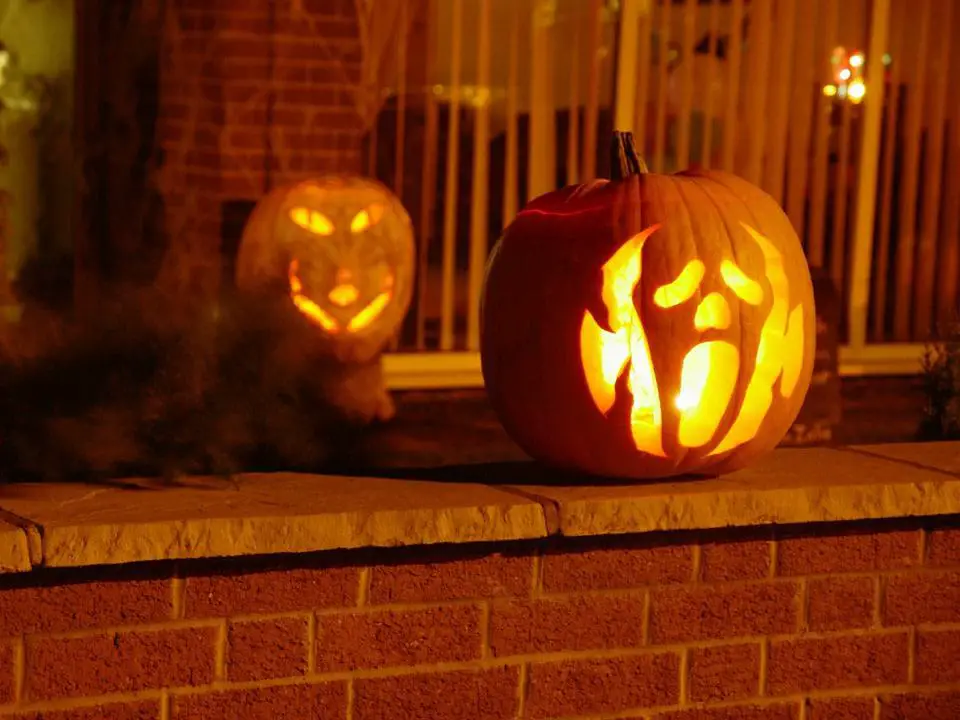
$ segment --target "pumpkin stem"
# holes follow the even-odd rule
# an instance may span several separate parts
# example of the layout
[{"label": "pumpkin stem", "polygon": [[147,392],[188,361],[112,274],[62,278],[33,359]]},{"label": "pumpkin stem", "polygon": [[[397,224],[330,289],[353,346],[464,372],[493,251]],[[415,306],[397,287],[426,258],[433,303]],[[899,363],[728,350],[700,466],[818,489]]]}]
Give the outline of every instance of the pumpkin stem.
[{"label": "pumpkin stem", "polygon": [[611,146],[611,180],[618,181],[633,175],[649,173],[648,167],[638,153],[632,132],[626,132],[614,131]]}]

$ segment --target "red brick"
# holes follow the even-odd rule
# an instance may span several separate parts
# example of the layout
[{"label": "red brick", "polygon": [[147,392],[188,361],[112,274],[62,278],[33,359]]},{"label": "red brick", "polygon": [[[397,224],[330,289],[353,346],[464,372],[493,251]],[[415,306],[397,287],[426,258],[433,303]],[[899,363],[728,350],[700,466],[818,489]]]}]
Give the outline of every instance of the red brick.
[{"label": "red brick", "polygon": [[908,671],[908,635],[898,632],[873,635],[801,639],[771,642],[767,670],[767,692],[772,695],[782,695],[814,690],[827,690],[879,686],[906,682]]},{"label": "red brick", "polygon": [[0,646],[0,704],[6,704],[12,702],[15,698],[15,672],[14,649],[12,644],[3,642]]},{"label": "red brick", "polygon": [[809,710],[807,716],[808,720],[874,720],[875,700],[869,697],[849,698],[811,699],[808,706]]},{"label": "red brick", "polygon": [[519,671],[515,666],[477,671],[420,674],[356,680],[354,686],[353,720],[467,720],[512,720],[517,717],[519,697]]},{"label": "red brick", "polygon": [[640,594],[625,596],[603,597],[588,596],[495,604],[491,616],[491,647],[495,656],[506,656],[515,654],[639,647],[644,644],[644,596]]},{"label": "red brick", "polygon": [[771,542],[763,540],[705,543],[701,549],[701,579],[706,582],[748,580],[757,580],[767,578],[770,572],[771,554]]},{"label": "red brick", "polygon": [[918,632],[915,680],[918,684],[944,684],[960,682],[960,630],[922,630]]},{"label": "red brick", "polygon": [[689,696],[692,702],[725,701],[740,700],[757,696],[759,692],[760,668],[760,644],[736,644],[692,649],[690,656]]},{"label": "red brick", "polygon": [[477,598],[516,597],[529,596],[532,587],[533,557],[492,554],[481,558],[443,562],[376,566],[371,569],[369,601],[375,603],[426,602]]},{"label": "red brick", "polygon": [[939,692],[908,694],[881,698],[881,707],[880,720],[957,720],[960,716],[960,690],[949,692]]},{"label": "red brick", "polygon": [[548,592],[559,592],[626,588],[658,584],[668,584],[688,581],[692,578],[693,564],[692,545],[665,545],[657,546],[624,547],[547,553],[543,559],[543,589]]},{"label": "red brick", "polygon": [[751,705],[735,706],[719,708],[697,708],[666,712],[653,715],[649,720],[797,720],[799,716],[799,705],[795,704],[780,704],[761,706]]},{"label": "red brick", "polygon": [[88,707],[54,711],[43,711],[14,715],[12,720],[156,720],[160,715],[160,706],[158,701],[142,701],[144,702],[118,703]]},{"label": "red brick", "polygon": [[960,567],[960,527],[931,531],[928,537],[928,563],[933,566],[948,567]]},{"label": "red brick", "polygon": [[689,586],[656,588],[652,591],[651,610],[651,642],[658,643],[718,639],[794,632],[798,629],[800,596],[799,586],[791,582],[763,582],[733,586]]},{"label": "red brick", "polygon": [[93,696],[165,687],[204,685],[214,679],[214,647],[216,632],[214,628],[189,628],[151,632],[130,632],[69,639],[45,638],[28,639],[26,648],[27,678],[26,694],[31,699]]},{"label": "red brick", "polygon": [[185,611],[187,617],[225,617],[242,614],[293,612],[318,608],[355,606],[359,587],[359,570],[355,568],[334,568],[312,569],[292,568],[288,569],[245,574],[217,575],[191,577],[186,580]]},{"label": "red brick", "polygon": [[851,577],[840,576],[809,580],[808,587],[809,591],[808,608],[808,626],[811,631],[826,631],[846,629],[869,628],[873,623],[876,586],[876,579],[871,577]]},{"label": "red brick", "polygon": [[897,569],[915,566],[920,563],[920,544],[921,534],[919,530],[876,533],[851,534],[832,536],[812,536],[785,538],[780,541],[778,555],[778,568],[781,575],[788,576]]},{"label": "red brick", "polygon": [[960,622],[960,572],[941,573],[927,572],[918,572],[889,578],[887,582],[883,607],[883,623],[889,626],[934,623]]},{"label": "red brick", "polygon": [[308,720],[338,720],[346,716],[347,698],[346,684],[341,682],[306,685],[294,685],[210,693],[177,697],[173,701],[172,720]]},{"label": "red brick", "polygon": [[366,612],[320,615],[317,620],[317,671],[329,671],[414,665],[428,663],[466,661],[480,658],[481,648],[481,615],[479,607],[460,605],[409,611]]},{"label": "red brick", "polygon": [[308,659],[308,620],[297,617],[230,623],[228,634],[228,679],[235,681],[243,681],[298,676],[306,674]]},{"label": "red brick", "polygon": [[671,705],[679,701],[679,656],[673,652],[627,657],[532,664],[529,671],[529,683],[525,715],[532,720],[588,714],[621,712],[635,708]]},{"label": "red brick", "polygon": [[47,633],[125,625],[132,625],[167,620],[172,617],[172,592],[169,580],[128,580],[118,581],[60,584],[4,589],[0,590],[0,638],[22,634]]}]

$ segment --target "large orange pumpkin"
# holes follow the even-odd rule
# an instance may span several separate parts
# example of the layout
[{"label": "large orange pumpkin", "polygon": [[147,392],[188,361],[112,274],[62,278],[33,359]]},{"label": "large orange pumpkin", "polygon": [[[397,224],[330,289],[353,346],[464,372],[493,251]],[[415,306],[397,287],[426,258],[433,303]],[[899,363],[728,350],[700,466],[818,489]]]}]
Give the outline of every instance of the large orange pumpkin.
[{"label": "large orange pumpkin", "polygon": [[777,445],[798,414],[810,381],[814,356],[815,316],[810,273],[801,245],[786,215],[769,195],[729,173],[689,171],[669,176],[647,173],[628,132],[614,135],[612,178],[549,192],[529,203],[510,225],[491,255],[483,290],[481,328],[482,367],[489,398],[507,431],[529,455],[555,466],[593,474],[638,478],[721,472],[740,467]]},{"label": "large orange pumpkin", "polygon": [[398,330],[413,296],[414,241],[411,220],[399,200],[379,182],[355,176],[327,176],[276,188],[259,202],[245,226],[238,255],[236,274],[237,287],[245,291],[263,290],[280,283],[295,309],[310,322],[336,355],[347,361],[362,362],[375,356]]}]

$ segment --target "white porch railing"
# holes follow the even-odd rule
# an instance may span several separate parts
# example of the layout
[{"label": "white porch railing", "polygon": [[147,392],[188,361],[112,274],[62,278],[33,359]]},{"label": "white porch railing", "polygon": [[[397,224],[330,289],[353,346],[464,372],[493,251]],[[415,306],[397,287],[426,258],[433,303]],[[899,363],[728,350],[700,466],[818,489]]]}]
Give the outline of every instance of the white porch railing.
[{"label": "white porch railing", "polygon": [[370,145],[390,145],[393,161],[371,155],[370,171],[394,186],[413,211],[421,244],[417,301],[406,333],[385,364],[390,384],[395,388],[480,386],[479,304],[483,267],[493,240],[528,198],[558,186],[594,177],[611,128],[632,129],[654,172],[670,172],[693,163],[734,171],[767,190],[782,203],[803,240],[810,262],[827,270],[841,291],[845,309],[840,373],[849,375],[914,373],[935,323],[952,318],[960,303],[960,103],[946,91],[960,80],[960,51],[949,40],[960,27],[960,7],[937,0],[707,0],[433,0],[418,25],[425,50],[398,38],[398,78],[384,95],[398,95],[391,122],[379,122]]}]

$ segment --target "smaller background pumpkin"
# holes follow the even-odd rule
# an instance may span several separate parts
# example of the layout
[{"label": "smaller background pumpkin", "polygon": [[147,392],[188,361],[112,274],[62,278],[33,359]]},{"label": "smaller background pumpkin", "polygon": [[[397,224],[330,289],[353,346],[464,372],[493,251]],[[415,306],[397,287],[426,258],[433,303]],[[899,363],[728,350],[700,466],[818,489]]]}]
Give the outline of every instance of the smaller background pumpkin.
[{"label": "smaller background pumpkin", "polygon": [[375,359],[398,330],[412,299],[414,248],[412,222],[399,200],[379,182],[352,176],[328,176],[276,188],[259,202],[245,226],[237,258],[236,281],[239,291],[287,295],[302,317],[314,327],[316,340],[342,362],[363,363]]}]

